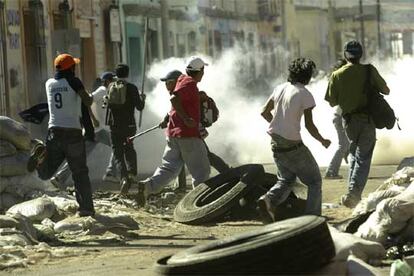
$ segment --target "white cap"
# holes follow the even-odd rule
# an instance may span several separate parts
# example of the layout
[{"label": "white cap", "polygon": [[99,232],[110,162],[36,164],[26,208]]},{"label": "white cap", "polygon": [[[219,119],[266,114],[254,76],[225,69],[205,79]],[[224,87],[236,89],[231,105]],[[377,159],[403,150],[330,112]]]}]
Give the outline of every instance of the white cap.
[{"label": "white cap", "polygon": [[208,65],[208,64],[204,62],[201,58],[193,56],[191,57],[190,58],[188,62],[187,69],[187,70],[194,71],[199,71],[204,68],[203,67]]}]

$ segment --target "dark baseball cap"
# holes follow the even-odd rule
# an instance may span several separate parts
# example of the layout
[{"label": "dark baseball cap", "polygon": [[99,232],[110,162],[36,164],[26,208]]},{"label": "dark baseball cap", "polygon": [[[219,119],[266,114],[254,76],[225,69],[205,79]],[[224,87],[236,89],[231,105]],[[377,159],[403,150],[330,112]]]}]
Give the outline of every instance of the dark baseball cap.
[{"label": "dark baseball cap", "polygon": [[104,72],[102,73],[100,78],[103,80],[112,80],[115,76],[116,75],[112,72],[108,71],[109,72]]},{"label": "dark baseball cap", "polygon": [[353,40],[346,43],[344,49],[344,54],[345,58],[360,58],[362,55],[363,51],[362,46],[358,41],[354,40]]},{"label": "dark baseball cap", "polygon": [[177,70],[174,70],[170,72],[164,77],[159,79],[162,81],[173,80],[174,80],[178,79],[182,74],[181,72]]}]

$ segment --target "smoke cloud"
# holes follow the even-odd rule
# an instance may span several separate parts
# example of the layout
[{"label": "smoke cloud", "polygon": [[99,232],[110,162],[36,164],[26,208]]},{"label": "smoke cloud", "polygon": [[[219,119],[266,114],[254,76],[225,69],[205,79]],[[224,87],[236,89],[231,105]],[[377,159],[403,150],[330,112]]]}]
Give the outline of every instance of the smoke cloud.
[{"label": "smoke cloud", "polygon": [[[220,111],[219,120],[208,129],[210,135],[205,139],[210,150],[220,156],[232,166],[250,163],[273,163],[272,155],[270,147],[270,138],[266,132],[268,124],[260,115],[261,109],[272,92],[273,87],[286,81],[286,76],[273,80],[271,87],[268,91],[262,91],[259,85],[255,88],[248,89],[245,80],[240,79],[240,70],[248,70],[246,59],[253,57],[257,60],[269,58],[256,51],[248,53],[240,47],[236,47],[223,53],[220,59],[199,55],[210,65],[205,67],[205,73],[203,79],[198,85],[199,89],[203,90],[215,100]],[[404,59],[384,62],[377,59],[372,61],[386,81],[391,90],[391,94],[386,98],[394,109],[400,120],[401,131],[396,127],[392,130],[377,130],[377,144],[373,159],[375,164],[396,164],[404,157],[414,155],[414,133],[413,112],[414,95],[410,81],[412,77],[410,73],[414,67],[414,58],[405,58]],[[309,148],[320,166],[327,166],[337,147],[337,136],[332,121],[332,108],[324,100],[328,79],[324,77],[312,81],[307,87],[312,93],[316,101],[316,106],[313,111],[314,121],[322,136],[332,141],[331,147],[327,150],[318,142],[311,137],[302,124],[302,139]],[[146,108],[143,114],[141,131],[159,123],[170,109],[169,96],[164,84],[158,80],[171,70],[177,69],[185,73],[186,58],[171,58],[153,64],[149,69],[147,75],[155,85],[147,94]],[[165,145],[165,133],[161,130],[156,130],[139,138],[134,141],[138,156],[138,165],[139,173],[152,174],[160,164]],[[105,149],[106,156],[109,150]]]}]

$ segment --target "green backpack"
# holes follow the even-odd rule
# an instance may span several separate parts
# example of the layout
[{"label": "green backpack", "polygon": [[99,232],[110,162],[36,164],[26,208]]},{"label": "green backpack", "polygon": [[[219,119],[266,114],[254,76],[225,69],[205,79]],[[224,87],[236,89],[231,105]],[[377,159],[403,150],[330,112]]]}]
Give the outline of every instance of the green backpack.
[{"label": "green backpack", "polygon": [[107,104],[108,108],[119,108],[121,107],[125,104],[126,100],[127,84],[124,80],[117,80],[115,81],[109,85],[108,89],[107,98]]}]

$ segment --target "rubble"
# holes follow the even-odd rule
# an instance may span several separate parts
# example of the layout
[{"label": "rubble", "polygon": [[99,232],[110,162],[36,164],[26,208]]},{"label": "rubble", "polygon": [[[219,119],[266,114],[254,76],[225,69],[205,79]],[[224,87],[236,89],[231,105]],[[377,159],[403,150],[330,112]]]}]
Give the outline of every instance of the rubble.
[{"label": "rubble", "polygon": [[414,217],[414,182],[409,187],[395,197],[385,199],[378,203],[374,213],[370,215],[366,222],[361,225],[355,235],[365,239],[379,242],[383,244],[387,243],[387,237],[391,235],[397,235],[407,227]]},{"label": "rubble", "polygon": [[31,140],[28,130],[21,124],[9,118],[0,116],[0,270],[12,267],[24,267],[43,258],[73,256],[79,256],[87,251],[64,247],[54,248],[45,243],[64,245],[76,242],[87,242],[101,240],[119,243],[123,243],[128,231],[135,231],[139,229],[138,223],[128,213],[128,208],[134,207],[134,200],[121,198],[113,193],[96,193],[94,201],[97,214],[93,217],[75,217],[78,205],[75,197],[67,192],[59,191],[48,181],[43,181],[34,174],[27,172],[26,165],[29,155]]}]

